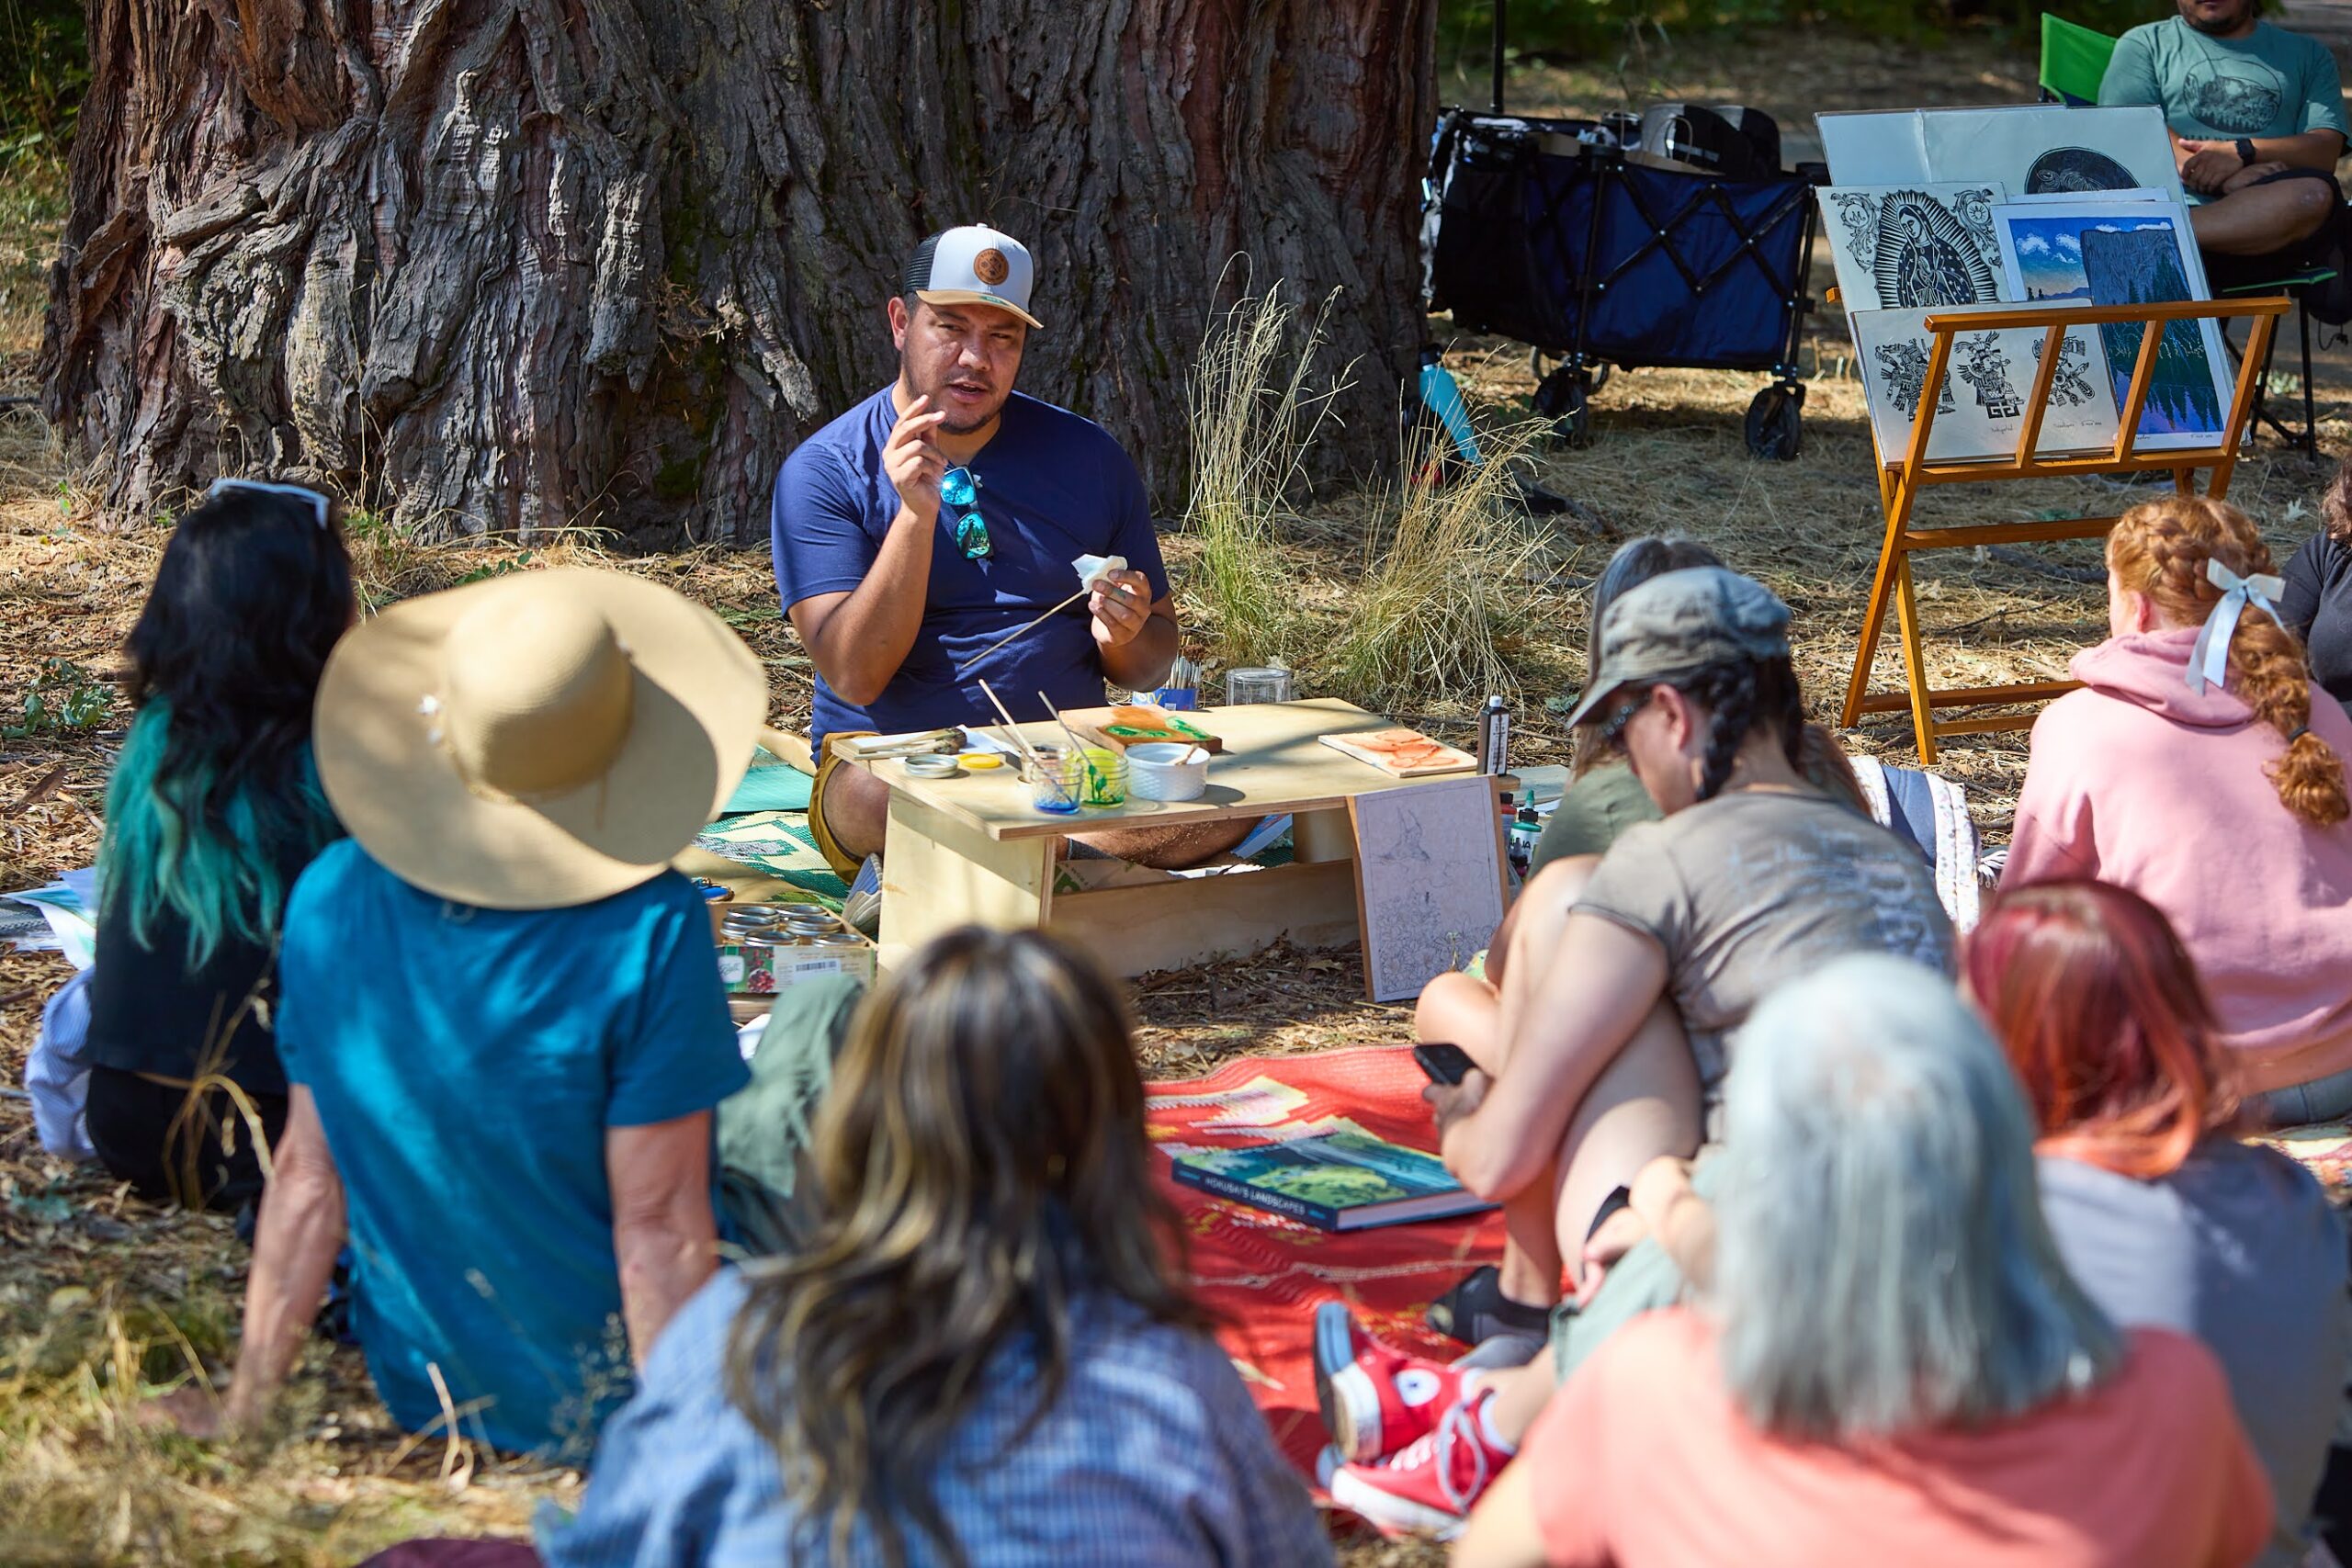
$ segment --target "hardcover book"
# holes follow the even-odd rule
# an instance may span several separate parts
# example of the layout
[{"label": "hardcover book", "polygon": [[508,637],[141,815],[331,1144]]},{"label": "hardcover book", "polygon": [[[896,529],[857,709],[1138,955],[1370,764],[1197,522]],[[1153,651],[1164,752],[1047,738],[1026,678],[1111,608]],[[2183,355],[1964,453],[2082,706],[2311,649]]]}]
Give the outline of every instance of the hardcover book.
[{"label": "hardcover book", "polygon": [[1174,1178],[1180,1183],[1327,1230],[1342,1232],[1477,1212],[1492,1206],[1463,1188],[1434,1156],[1380,1139],[1348,1121],[1337,1118],[1311,1124],[1301,1136],[1231,1148],[1170,1145]]}]

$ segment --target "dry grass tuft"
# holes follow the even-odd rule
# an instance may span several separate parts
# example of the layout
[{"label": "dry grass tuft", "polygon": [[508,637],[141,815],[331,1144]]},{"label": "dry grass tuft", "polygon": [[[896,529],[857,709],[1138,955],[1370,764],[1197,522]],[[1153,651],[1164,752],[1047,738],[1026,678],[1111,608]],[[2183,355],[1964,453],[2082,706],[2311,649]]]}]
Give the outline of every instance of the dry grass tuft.
[{"label": "dry grass tuft", "polygon": [[1312,314],[1286,300],[1279,279],[1261,295],[1248,295],[1213,319],[1203,338],[1187,401],[1194,474],[1183,525],[1195,541],[1184,583],[1186,604],[1217,665],[1227,668],[1261,663],[1290,654],[1294,570],[1287,547],[1300,519],[1295,505],[1304,488],[1304,457],[1331,411],[1332,400],[1349,385],[1350,367],[1317,387],[1313,374],[1339,293],[1327,297]]},{"label": "dry grass tuft", "polygon": [[1530,569],[1548,554],[1547,539],[1529,517],[1521,497],[1521,481],[1547,431],[1539,421],[1479,433],[1484,461],[1446,482],[1429,482],[1441,438],[1423,436],[1408,442],[1399,479],[1379,494],[1363,540],[1363,574],[1350,621],[1324,674],[1335,694],[1383,712],[1502,695],[1516,704],[1521,686],[1503,644],[1528,623]]}]

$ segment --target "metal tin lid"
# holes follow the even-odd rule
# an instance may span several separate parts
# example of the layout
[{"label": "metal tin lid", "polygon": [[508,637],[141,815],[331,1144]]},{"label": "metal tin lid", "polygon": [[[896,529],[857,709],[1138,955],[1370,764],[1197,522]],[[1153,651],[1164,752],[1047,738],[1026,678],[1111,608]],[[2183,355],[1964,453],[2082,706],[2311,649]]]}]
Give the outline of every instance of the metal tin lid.
[{"label": "metal tin lid", "polygon": [[826,947],[847,946],[863,946],[865,939],[854,932],[842,931],[811,934],[808,945]]},{"label": "metal tin lid", "polygon": [[745,948],[775,949],[804,946],[807,939],[796,933],[781,932],[769,932],[748,935],[738,944]]},{"label": "metal tin lid", "polygon": [[962,772],[955,755],[927,754],[916,754],[903,759],[906,771],[911,776],[931,779],[943,779],[960,776]]}]

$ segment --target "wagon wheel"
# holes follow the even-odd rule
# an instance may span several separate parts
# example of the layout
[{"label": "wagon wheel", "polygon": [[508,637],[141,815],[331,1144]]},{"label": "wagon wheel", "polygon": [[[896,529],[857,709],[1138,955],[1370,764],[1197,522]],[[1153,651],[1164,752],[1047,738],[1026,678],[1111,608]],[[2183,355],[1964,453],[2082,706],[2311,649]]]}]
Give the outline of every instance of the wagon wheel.
[{"label": "wagon wheel", "polygon": [[1744,423],[1747,446],[1758,457],[1785,462],[1796,459],[1802,446],[1801,413],[1805,389],[1800,384],[1776,384],[1761,389],[1751,402]]},{"label": "wagon wheel", "polygon": [[1554,369],[1537,387],[1532,402],[1537,414],[1550,421],[1554,438],[1568,446],[1584,446],[1589,438],[1589,393],[1593,387],[1588,373],[1565,364]]},{"label": "wagon wheel", "polygon": [[[1540,384],[1547,379],[1566,364],[1562,356],[1553,355],[1540,346],[1530,348],[1529,367],[1531,377]],[[1598,391],[1609,381],[1614,367],[1605,362],[1588,365],[1587,371],[1588,391]]]}]

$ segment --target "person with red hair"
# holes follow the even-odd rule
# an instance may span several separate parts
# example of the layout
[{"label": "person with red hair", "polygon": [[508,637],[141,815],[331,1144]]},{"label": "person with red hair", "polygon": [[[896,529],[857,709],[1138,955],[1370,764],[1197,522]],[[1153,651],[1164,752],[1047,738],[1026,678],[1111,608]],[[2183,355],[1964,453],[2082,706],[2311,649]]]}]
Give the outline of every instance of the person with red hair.
[{"label": "person with red hair", "polygon": [[2315,1180],[2292,1160],[2232,1137],[2240,1111],[2232,1063],[2193,962],[2164,914],[2139,894],[2098,881],[2058,880],[2004,891],[1966,940],[1962,979],[2012,1063],[2038,1129],[2042,1205],[2066,1266],[2092,1300],[2118,1324],[2169,1327],[2201,1338],[2222,1363],[2240,1418],[2271,1480],[2278,1518],[2264,1563],[2296,1562],[2338,1410],[2347,1333],[2346,1236]]}]

